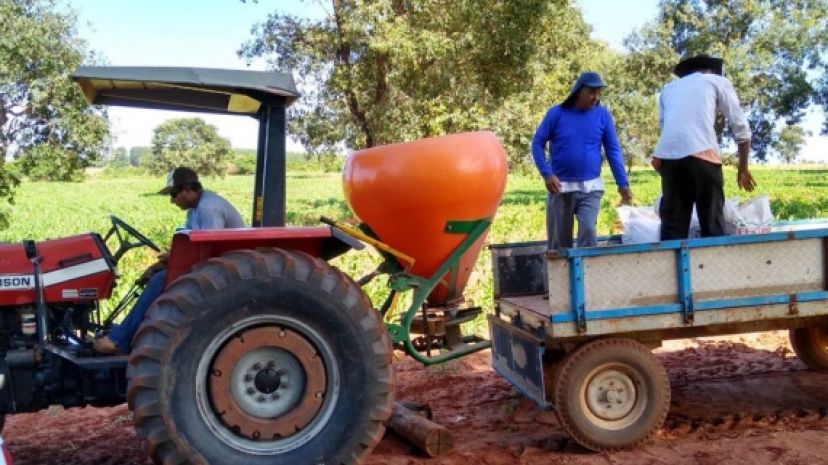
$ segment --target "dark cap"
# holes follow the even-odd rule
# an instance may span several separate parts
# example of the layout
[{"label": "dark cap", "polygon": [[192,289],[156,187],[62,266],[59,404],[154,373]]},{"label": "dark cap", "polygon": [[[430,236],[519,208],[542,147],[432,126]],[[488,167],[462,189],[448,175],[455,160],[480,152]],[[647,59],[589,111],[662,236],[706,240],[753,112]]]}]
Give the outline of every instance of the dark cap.
[{"label": "dark cap", "polygon": [[170,172],[167,177],[167,185],[163,189],[159,191],[159,194],[168,194],[173,188],[192,185],[198,183],[199,181],[197,173],[192,169],[185,167],[178,167]]},{"label": "dark cap", "polygon": [[723,73],[723,59],[704,54],[700,54],[695,56],[684,58],[674,67],[673,73],[680,78],[684,77],[697,71],[704,69],[711,69],[715,74],[722,75]]}]

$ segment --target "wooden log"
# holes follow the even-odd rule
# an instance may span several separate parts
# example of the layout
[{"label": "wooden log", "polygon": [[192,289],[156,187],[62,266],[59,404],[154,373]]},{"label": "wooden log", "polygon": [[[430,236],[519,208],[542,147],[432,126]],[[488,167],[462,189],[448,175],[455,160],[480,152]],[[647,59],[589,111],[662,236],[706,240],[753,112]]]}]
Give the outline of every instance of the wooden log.
[{"label": "wooden log", "polygon": [[415,412],[397,401],[394,406],[388,426],[398,434],[422,450],[430,457],[436,457],[451,451],[454,442],[452,433],[444,427]]}]

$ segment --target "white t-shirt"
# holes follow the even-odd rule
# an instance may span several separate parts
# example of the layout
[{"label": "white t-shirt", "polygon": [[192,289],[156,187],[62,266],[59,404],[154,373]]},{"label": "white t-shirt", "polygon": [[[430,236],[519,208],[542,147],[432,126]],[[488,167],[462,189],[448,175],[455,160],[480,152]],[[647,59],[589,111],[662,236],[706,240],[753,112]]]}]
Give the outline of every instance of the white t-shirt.
[{"label": "white t-shirt", "polygon": [[722,76],[697,72],[671,82],[664,87],[659,97],[659,107],[661,135],[655,150],[655,156],[662,159],[679,159],[712,149],[719,154],[719,145],[714,128],[716,113],[722,113],[727,120],[732,133],[737,142],[750,140],[751,132],[735,91],[730,81]]},{"label": "white t-shirt", "polygon": [[585,181],[561,181],[561,193],[576,192],[589,193],[595,191],[604,191],[604,183],[602,177],[600,177]]}]

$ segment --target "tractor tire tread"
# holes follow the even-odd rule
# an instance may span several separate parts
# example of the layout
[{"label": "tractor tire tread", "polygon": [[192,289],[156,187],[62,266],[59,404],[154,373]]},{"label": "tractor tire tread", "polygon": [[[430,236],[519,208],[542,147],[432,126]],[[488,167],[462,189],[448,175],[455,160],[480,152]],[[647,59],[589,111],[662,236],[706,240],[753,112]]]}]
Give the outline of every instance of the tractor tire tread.
[{"label": "tractor tire tread", "polygon": [[142,436],[147,438],[153,460],[157,463],[176,465],[190,463],[174,442],[169,429],[176,426],[165,424],[161,402],[164,393],[160,392],[161,365],[167,356],[165,348],[196,315],[186,314],[185,310],[194,308],[212,293],[219,292],[235,280],[248,280],[266,275],[270,278],[290,277],[310,285],[317,282],[319,290],[342,302],[363,331],[371,331],[370,340],[379,396],[370,413],[371,425],[359,433],[359,447],[349,453],[341,465],[355,465],[364,460],[382,438],[386,422],[392,412],[394,384],[391,367],[392,349],[388,336],[377,313],[365,295],[352,279],[321,260],[303,252],[278,249],[260,249],[230,252],[220,257],[210,259],[194,267],[191,272],[175,280],[166,291],[151,307],[133,342],[135,350],[129,361],[128,404],[134,414],[136,426]]}]

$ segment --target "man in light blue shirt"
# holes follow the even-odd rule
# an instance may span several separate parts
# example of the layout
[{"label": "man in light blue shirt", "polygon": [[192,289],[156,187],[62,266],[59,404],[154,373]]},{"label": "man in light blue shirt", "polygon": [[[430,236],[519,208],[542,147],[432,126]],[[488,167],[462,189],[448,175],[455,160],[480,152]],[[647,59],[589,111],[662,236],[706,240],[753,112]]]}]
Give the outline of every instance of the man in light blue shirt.
[{"label": "man in light blue shirt", "polygon": [[180,167],[168,174],[167,186],[158,193],[170,196],[170,201],[183,210],[187,210],[185,228],[193,230],[207,229],[238,228],[245,227],[239,213],[227,200],[212,192],[203,190],[196,173],[191,168]]},{"label": "man in light blue shirt", "polygon": [[[193,230],[232,228],[241,228],[245,226],[239,213],[226,199],[212,192],[203,189],[196,173],[191,168],[179,167],[168,174],[167,186],[158,193],[170,196],[170,202],[187,212],[185,228]],[[101,353],[129,353],[131,349],[131,342],[141,323],[146,312],[152,304],[164,292],[166,281],[166,268],[152,274],[145,287],[132,309],[122,323],[113,327],[109,334],[96,339],[94,345],[95,350]],[[164,265],[166,261],[166,253],[159,256],[159,263]],[[151,268],[165,268],[155,265]],[[141,279],[145,279],[146,273]]]}]

